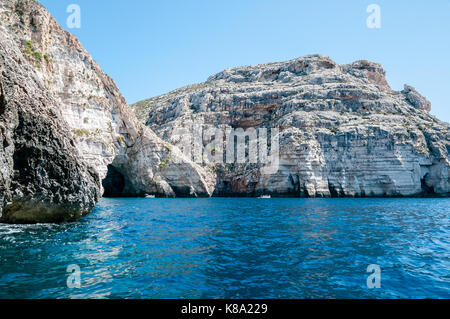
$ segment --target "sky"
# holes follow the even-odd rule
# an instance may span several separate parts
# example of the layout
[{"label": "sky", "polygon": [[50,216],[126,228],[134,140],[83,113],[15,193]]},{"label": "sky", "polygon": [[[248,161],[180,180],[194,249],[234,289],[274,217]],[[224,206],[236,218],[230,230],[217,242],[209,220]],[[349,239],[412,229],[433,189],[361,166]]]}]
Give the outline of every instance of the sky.
[{"label": "sky", "polygon": [[[161,94],[186,85],[205,81],[209,76],[231,67],[281,61],[317,53],[327,55],[340,64],[344,64],[363,59],[381,63],[387,72],[387,79],[393,89],[402,90],[405,83],[413,86],[432,102],[432,114],[445,121],[450,123],[450,0],[423,1],[415,0],[348,0],[344,1],[326,0],[202,0],[179,1],[161,0],[40,0],[64,28],[78,37],[84,46],[107,74],[114,78],[129,104]],[[70,4],[79,4],[81,28],[69,28],[67,8]],[[377,4],[380,9],[380,28],[368,28],[367,19],[373,12],[366,12],[370,4]]]}]

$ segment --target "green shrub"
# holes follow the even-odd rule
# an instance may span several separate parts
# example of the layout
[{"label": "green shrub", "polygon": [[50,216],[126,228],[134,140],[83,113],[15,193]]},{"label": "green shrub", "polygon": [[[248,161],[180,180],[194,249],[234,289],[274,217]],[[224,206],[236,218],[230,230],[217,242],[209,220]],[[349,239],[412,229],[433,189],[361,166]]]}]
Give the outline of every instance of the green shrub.
[{"label": "green shrub", "polygon": [[117,135],[117,140],[119,144],[123,147],[127,146],[126,145],[125,138],[123,136],[119,135]]},{"label": "green shrub", "polygon": [[42,56],[40,52],[35,52],[34,51],[33,56],[39,60],[42,60]]},{"label": "green shrub", "polygon": [[88,136],[86,137],[90,136],[91,133],[88,130],[84,129],[73,129],[72,132],[79,137]]},{"label": "green shrub", "polygon": [[27,40],[26,43],[25,51],[28,55],[32,55],[33,54],[32,50],[33,42],[31,40]]},{"label": "green shrub", "polygon": [[160,166],[159,164],[160,169],[162,169],[168,165],[170,161],[170,157],[169,157],[165,159],[160,163]]},{"label": "green shrub", "polygon": [[338,127],[334,126],[335,127],[332,127],[329,129],[332,133],[336,135],[337,133],[338,135],[339,131]]}]

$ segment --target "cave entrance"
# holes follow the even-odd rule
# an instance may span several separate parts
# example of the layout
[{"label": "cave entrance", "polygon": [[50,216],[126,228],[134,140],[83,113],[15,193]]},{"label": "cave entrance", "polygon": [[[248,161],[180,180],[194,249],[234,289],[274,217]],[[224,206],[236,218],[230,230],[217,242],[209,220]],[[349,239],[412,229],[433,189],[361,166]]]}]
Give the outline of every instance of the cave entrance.
[{"label": "cave entrance", "polygon": [[113,165],[108,165],[107,175],[102,183],[104,189],[104,193],[103,197],[108,197],[112,198],[117,197],[124,197],[125,182],[125,178]]},{"label": "cave entrance", "polygon": [[431,196],[436,194],[434,188],[434,186],[428,186],[427,182],[426,181],[429,175],[428,173],[421,179],[421,183],[423,194],[423,195],[427,196]]}]

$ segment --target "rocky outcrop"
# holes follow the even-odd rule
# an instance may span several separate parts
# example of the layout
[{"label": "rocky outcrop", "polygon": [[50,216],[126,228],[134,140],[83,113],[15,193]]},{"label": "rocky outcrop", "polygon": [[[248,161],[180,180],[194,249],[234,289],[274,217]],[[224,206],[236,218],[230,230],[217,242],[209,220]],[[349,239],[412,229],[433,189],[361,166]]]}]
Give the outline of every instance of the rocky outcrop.
[{"label": "rocky outcrop", "polygon": [[56,100],[46,92],[38,76],[4,28],[0,28],[0,171],[0,220],[13,223],[48,222],[57,222],[76,219],[88,213],[96,203],[100,196],[100,182],[98,174],[92,169],[77,159],[77,152],[68,125],[64,122]]},{"label": "rocky outcrop", "polygon": [[[339,65],[326,56],[312,55],[290,61],[229,69],[209,78],[206,82],[179,89],[165,95],[137,103],[133,107],[140,120],[157,133],[160,138],[181,148],[195,148],[195,142],[205,147],[213,141],[205,130],[219,128],[224,131],[240,128],[249,132],[253,129],[278,129],[279,153],[276,171],[264,172],[262,163],[225,163],[208,158],[209,152],[204,153],[197,163],[205,168],[215,181],[214,194],[218,196],[230,195],[251,196],[263,194],[299,196],[410,196],[433,195],[448,196],[450,191],[449,166],[450,135],[449,124],[440,121],[428,113],[431,108],[431,104],[413,88],[407,85],[402,92],[393,91],[388,85],[382,65],[367,61],[360,61],[347,65]],[[194,136],[195,126],[201,126],[205,129],[200,140]],[[180,131],[189,132],[186,137],[180,138]]]},{"label": "rocky outcrop", "polygon": [[[193,163],[174,148],[159,138],[149,129],[139,123],[112,79],[106,75],[73,35],[63,30],[43,6],[33,0],[0,0],[0,86],[1,90],[0,107],[0,137],[3,143],[0,147],[0,207],[2,211],[2,221],[17,222],[32,222],[72,220],[89,212],[103,192],[102,182],[107,188],[107,194],[113,196],[141,196],[147,194],[162,196],[210,196],[214,183],[201,167]],[[172,152],[169,158],[168,149]]]},{"label": "rocky outcrop", "polygon": [[429,112],[431,111],[431,103],[424,97],[417,92],[416,89],[406,84],[405,83],[404,90],[401,92],[405,95],[407,102],[408,102],[413,106],[419,109]]}]

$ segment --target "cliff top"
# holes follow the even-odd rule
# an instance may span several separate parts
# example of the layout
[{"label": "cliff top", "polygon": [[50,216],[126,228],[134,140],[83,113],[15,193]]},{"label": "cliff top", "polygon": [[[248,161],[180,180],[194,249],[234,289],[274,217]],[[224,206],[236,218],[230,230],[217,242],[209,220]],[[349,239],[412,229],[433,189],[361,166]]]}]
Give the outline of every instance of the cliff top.
[{"label": "cliff top", "polygon": [[[365,92],[361,95],[373,94],[372,99],[388,96],[399,96],[406,98],[407,103],[417,109],[421,109],[428,112],[432,109],[430,102],[410,86],[405,85],[405,91],[397,92],[391,89],[386,79],[386,72],[380,64],[365,60],[360,60],[350,64],[340,65],[326,55],[314,54],[286,61],[230,68],[209,77],[206,82],[183,87],[162,95],[138,102],[132,106],[140,122],[146,122],[150,110],[157,107],[171,104],[182,97],[195,95],[200,92],[214,92],[228,95],[270,91],[287,91],[296,93],[310,91],[313,96],[315,91],[322,89],[329,90],[337,90],[336,94],[358,94],[349,90]],[[329,96],[316,96],[317,99],[328,99]],[[347,100],[351,96],[342,96]]]}]

